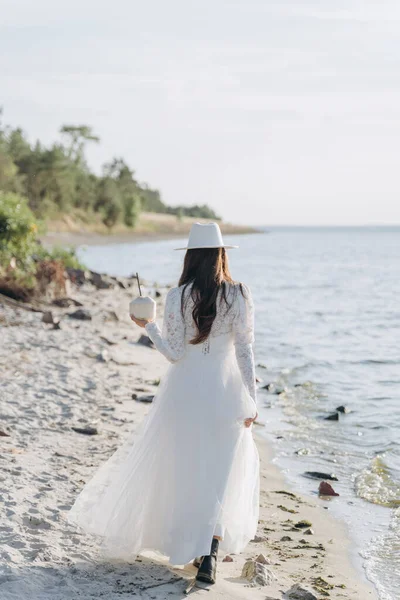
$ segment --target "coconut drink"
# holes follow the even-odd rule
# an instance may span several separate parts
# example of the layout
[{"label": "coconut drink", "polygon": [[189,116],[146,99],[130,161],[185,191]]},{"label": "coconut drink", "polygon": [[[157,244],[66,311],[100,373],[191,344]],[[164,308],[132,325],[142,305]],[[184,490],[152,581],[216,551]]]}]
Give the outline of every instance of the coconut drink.
[{"label": "coconut drink", "polygon": [[139,292],[140,295],[132,300],[129,305],[129,311],[130,315],[140,320],[154,320],[156,316],[156,302],[149,296],[143,296],[142,293],[138,274],[135,274],[138,282]]},{"label": "coconut drink", "polygon": [[129,309],[130,315],[140,320],[154,320],[156,315],[156,303],[151,297],[147,296],[139,296],[131,301],[129,305]]}]

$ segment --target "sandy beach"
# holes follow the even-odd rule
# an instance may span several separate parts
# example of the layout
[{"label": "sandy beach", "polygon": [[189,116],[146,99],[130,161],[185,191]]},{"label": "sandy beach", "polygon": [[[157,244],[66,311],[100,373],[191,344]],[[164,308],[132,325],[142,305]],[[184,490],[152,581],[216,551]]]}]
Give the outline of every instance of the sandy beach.
[{"label": "sandy beach", "polygon": [[[100,561],[96,541],[67,523],[66,516],[78,492],[100,464],[108,458],[130,432],[138,427],[152,405],[141,397],[156,394],[158,381],[169,364],[155,349],[136,342],[142,334],[128,318],[127,306],[136,289],[116,286],[105,290],[86,284],[79,288],[72,286],[68,294],[83,306],[42,306],[41,310],[53,312],[43,323],[43,313],[19,308],[0,298],[1,501],[1,538],[0,597],[4,600],[70,600],[102,597],[106,600],[128,597],[162,600],[184,598],[184,591],[196,571],[192,565],[174,567],[154,561],[150,556],[141,556],[131,564],[111,564]],[[195,587],[189,595],[212,599],[279,600],[284,598],[368,600],[377,598],[374,590],[352,564],[349,541],[344,526],[329,515],[329,502],[301,496],[287,486],[282,475],[272,463],[271,449],[262,435],[262,424],[253,425],[261,460],[260,520],[257,536],[241,555],[219,556],[218,583],[206,590]],[[264,555],[263,573],[269,581],[266,586],[242,577],[243,564]],[[158,308],[161,317],[165,290],[159,289]],[[68,315],[84,308],[86,319],[77,319]],[[306,590],[294,596],[288,592],[297,585]],[[309,521],[305,528],[294,526],[301,521]]]}]

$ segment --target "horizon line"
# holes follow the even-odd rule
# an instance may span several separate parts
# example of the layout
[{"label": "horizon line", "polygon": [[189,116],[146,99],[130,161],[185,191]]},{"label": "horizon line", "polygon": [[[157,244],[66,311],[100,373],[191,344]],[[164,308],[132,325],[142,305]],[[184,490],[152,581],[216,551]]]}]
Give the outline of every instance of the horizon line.
[{"label": "horizon line", "polygon": [[392,228],[390,227],[396,228],[400,227],[400,223],[387,223],[365,224],[270,224],[260,225],[250,224],[248,225],[257,229],[272,228],[290,228],[288,227],[295,228]]}]

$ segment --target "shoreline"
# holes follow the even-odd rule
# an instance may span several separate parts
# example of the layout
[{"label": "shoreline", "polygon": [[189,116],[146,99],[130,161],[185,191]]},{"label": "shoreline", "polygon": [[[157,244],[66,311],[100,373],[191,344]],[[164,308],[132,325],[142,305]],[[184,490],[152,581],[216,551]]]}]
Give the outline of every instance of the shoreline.
[{"label": "shoreline", "polygon": [[[349,569],[352,569],[358,577],[360,581],[367,589],[371,588],[373,598],[378,598],[378,594],[373,583],[367,576],[359,550],[351,534],[348,524],[344,519],[330,511],[330,503],[336,499],[327,497],[323,499],[319,497],[316,491],[314,495],[306,491],[298,491],[295,481],[286,476],[282,466],[279,463],[279,457],[275,449],[274,442],[270,433],[265,434],[259,426],[256,428],[254,436],[257,444],[263,455],[262,461],[268,464],[268,475],[273,477],[282,488],[288,490],[303,501],[306,505],[315,509],[317,514],[317,519],[324,523],[325,539],[330,531],[332,532],[332,539],[338,536],[340,544],[344,544],[343,548],[345,553],[343,559],[349,561]],[[339,565],[336,564],[332,567],[337,570]],[[316,489],[318,486],[318,480],[316,480]]]},{"label": "shoreline", "polygon": [[[3,416],[0,429],[10,437],[2,437],[3,445],[1,456],[5,475],[0,485],[7,502],[1,525],[5,531],[0,583],[5,590],[5,598],[42,600],[50,587],[63,585],[66,592],[55,592],[58,600],[72,600],[79,595],[94,599],[101,592],[106,599],[114,597],[116,579],[121,592],[136,591],[136,597],[149,597],[135,590],[145,584],[153,588],[153,598],[182,598],[183,577],[192,578],[195,570],[189,564],[182,569],[148,562],[146,558],[141,558],[132,564],[112,567],[98,563],[95,541],[66,524],[66,513],[83,484],[131,431],[136,429],[149,409],[149,404],[132,399],[132,394],[153,394],[168,363],[157,351],[136,343],[142,332],[133,326],[127,314],[127,306],[133,290],[119,288],[99,290],[87,284],[81,288],[72,288],[70,294],[90,312],[91,320],[76,320],[66,316],[77,308],[60,309],[54,306],[42,307],[61,320],[60,330],[44,324],[41,315],[0,303],[0,322],[4,343],[0,349],[0,375],[3,386]],[[296,582],[314,593],[318,600],[324,597],[352,600],[377,599],[375,589],[360,574],[351,560],[351,542],[344,524],[331,515],[320,501],[298,493],[290,487],[273,459],[273,450],[260,425],[254,425],[254,434],[261,460],[260,518],[257,542],[250,542],[242,555],[232,555],[233,562],[218,561],[218,583],[207,592],[209,599],[276,600]],[[245,559],[255,559],[261,552],[270,562],[269,568],[276,578],[266,587],[251,587],[240,576]],[[313,535],[305,535],[303,530],[293,528],[294,524],[304,518],[312,523]],[[81,435],[70,428],[96,426],[97,435]],[[160,289],[163,297],[157,300],[160,314],[166,290]],[[178,578],[170,583],[172,573]]]},{"label": "shoreline", "polygon": [[[175,216],[158,213],[141,213],[137,226],[133,229],[120,226],[109,232],[106,227],[98,224],[86,225],[78,223],[68,217],[58,221],[50,221],[48,225],[48,231],[40,236],[42,243],[48,246],[60,245],[76,247],[83,245],[103,245],[123,243],[135,244],[141,242],[185,238],[188,234],[192,224],[196,222],[205,223],[211,221],[207,219],[183,217],[180,221]],[[223,221],[219,223],[223,236],[266,233],[264,231],[255,227],[243,225],[236,225]]]},{"label": "shoreline", "polygon": [[92,232],[79,233],[75,232],[49,232],[39,237],[42,244],[46,246],[56,246],[58,245],[72,247],[90,246],[118,244],[137,244],[145,242],[154,242],[172,239],[178,239],[183,236],[178,234],[144,233],[134,232],[126,233],[103,234]]},{"label": "shoreline", "polygon": [[106,234],[91,232],[77,233],[79,232],[49,232],[43,235],[38,239],[46,246],[55,246],[59,245],[72,247],[89,246],[95,246],[99,245],[104,246],[114,244],[137,244],[147,242],[155,242],[159,241],[184,238],[184,234],[150,232],[146,233],[133,231],[129,233],[125,232]]},{"label": "shoreline", "polygon": [[[103,234],[88,232],[84,233],[70,232],[49,232],[39,237],[40,241],[46,246],[55,246],[59,245],[73,247],[118,244],[136,244],[148,242],[153,242],[176,239],[181,239],[185,237],[185,233],[161,233],[157,232],[149,233],[134,232],[128,233]],[[225,233],[226,236],[237,235],[263,234],[263,231],[252,230],[234,231]]]}]

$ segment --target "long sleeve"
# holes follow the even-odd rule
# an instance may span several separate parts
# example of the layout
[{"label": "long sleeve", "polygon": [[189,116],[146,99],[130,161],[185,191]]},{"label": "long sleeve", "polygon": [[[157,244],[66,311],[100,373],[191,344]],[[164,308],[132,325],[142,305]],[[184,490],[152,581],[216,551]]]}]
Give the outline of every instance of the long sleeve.
[{"label": "long sleeve", "polygon": [[166,357],[169,362],[174,363],[180,360],[183,356],[185,352],[185,326],[181,310],[181,293],[179,288],[172,288],[167,295],[164,313],[163,327],[162,332],[155,321],[148,323],[145,327],[147,333],[157,349],[160,352]]},{"label": "long sleeve", "polygon": [[254,306],[250,290],[243,285],[245,296],[238,289],[237,304],[237,313],[233,324],[235,350],[237,361],[241,374],[243,382],[252,398],[256,404],[256,383],[254,357],[253,351],[254,335]]}]

